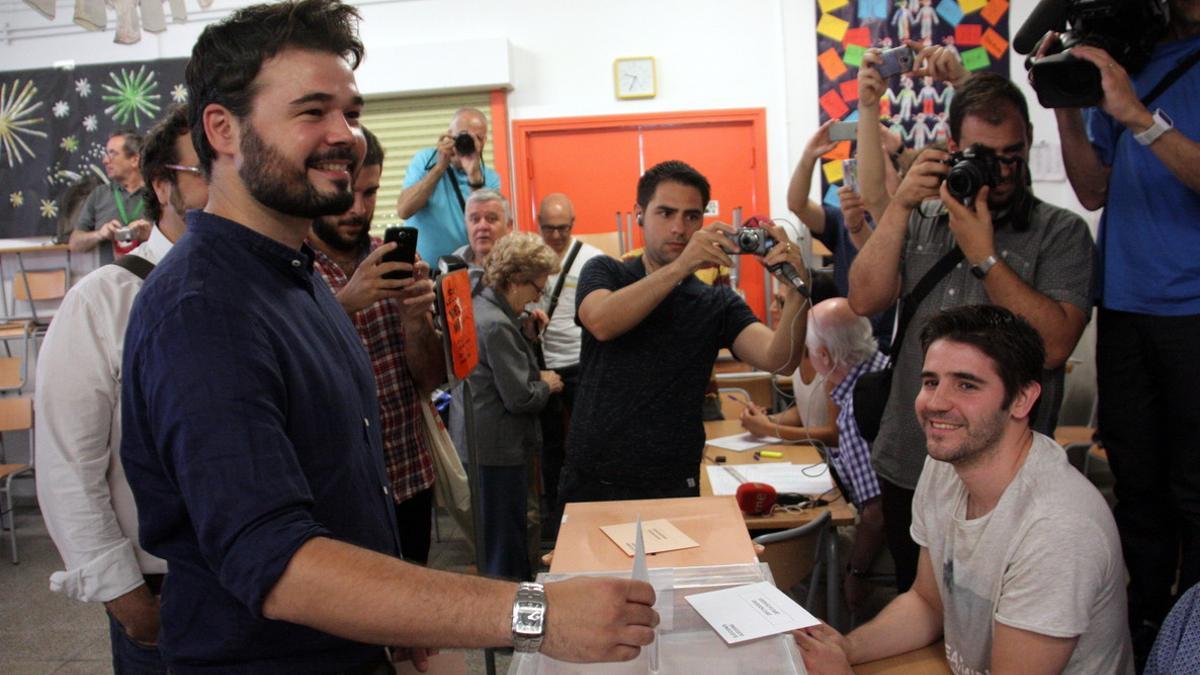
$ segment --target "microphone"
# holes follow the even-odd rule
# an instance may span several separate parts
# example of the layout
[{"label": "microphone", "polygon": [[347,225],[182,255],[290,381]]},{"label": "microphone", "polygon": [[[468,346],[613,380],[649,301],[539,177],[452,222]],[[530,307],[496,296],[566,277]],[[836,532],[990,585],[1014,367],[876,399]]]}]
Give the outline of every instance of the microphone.
[{"label": "microphone", "polygon": [[792,263],[784,262],[768,266],[768,270],[774,273],[781,274],[806,298],[811,299],[810,291],[795,267]]},{"label": "microphone", "polygon": [[1062,31],[1066,26],[1069,0],[1041,0],[1023,24],[1012,41],[1012,46],[1015,52],[1026,55],[1035,50],[1039,42],[1046,33],[1051,30]]}]

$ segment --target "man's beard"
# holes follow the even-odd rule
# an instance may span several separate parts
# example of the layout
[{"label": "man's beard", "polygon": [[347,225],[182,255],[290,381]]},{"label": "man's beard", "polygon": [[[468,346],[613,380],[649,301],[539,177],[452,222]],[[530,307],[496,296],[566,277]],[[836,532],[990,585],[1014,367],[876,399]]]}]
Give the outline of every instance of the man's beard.
[{"label": "man's beard", "polygon": [[348,181],[331,194],[323,194],[310,183],[305,169],[322,161],[335,160],[348,160],[350,173],[354,173],[354,154],[350,148],[334,148],[324,153],[311,155],[306,159],[305,167],[297,170],[289,166],[287,161],[274,147],[267,145],[250,124],[246,124],[241,149],[244,159],[238,173],[251,195],[263,205],[286,215],[315,219],[320,217],[345,213],[353,204],[354,196]]},{"label": "man's beard", "polygon": [[[364,250],[370,245],[370,223],[367,218],[360,217],[331,219],[327,217],[314,219],[312,227],[318,238],[333,249],[343,252],[350,252]],[[359,225],[361,229],[357,235],[349,239],[341,234],[338,230],[338,225],[342,223]]]},{"label": "man's beard", "polygon": [[[931,447],[929,454],[938,460],[958,465],[967,466],[982,458],[998,447],[1005,430],[1005,425],[1010,413],[1009,409],[1002,409],[985,419],[979,420],[969,427],[966,438],[955,448],[940,447],[935,457]],[[931,419],[938,419],[937,415],[928,415],[922,422],[922,426]]]}]

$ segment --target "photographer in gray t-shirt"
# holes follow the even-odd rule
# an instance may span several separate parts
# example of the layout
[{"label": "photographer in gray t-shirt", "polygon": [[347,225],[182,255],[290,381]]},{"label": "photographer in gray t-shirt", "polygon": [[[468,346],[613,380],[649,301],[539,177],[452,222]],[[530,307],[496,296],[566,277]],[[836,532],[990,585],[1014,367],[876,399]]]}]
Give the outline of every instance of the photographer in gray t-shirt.
[{"label": "photographer in gray t-shirt", "polygon": [[1025,320],[998,306],[976,305],[948,310],[930,319],[920,336],[924,359],[915,410],[924,432],[929,454],[914,497],[911,535],[920,547],[917,577],[911,589],[897,597],[873,620],[846,636],[823,625],[794,633],[810,672],[847,673],[850,664],[871,661],[923,647],[944,637],[947,662],[955,673],[1040,673],[1133,674],[1132,650],[1126,622],[1125,571],[1115,524],[1102,495],[1066,461],[1065,452],[1053,440],[1029,428],[1041,395],[1039,379],[1046,353],[1040,336]]}]

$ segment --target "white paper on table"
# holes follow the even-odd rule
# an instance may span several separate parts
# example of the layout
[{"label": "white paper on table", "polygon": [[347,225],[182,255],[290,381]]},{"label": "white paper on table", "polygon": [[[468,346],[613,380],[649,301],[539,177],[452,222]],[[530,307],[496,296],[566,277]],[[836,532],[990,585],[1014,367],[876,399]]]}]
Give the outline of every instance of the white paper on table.
[{"label": "white paper on table", "polygon": [[728,644],[734,644],[815,625],[821,623],[802,607],[770,583],[765,581],[757,583],[688,596],[687,600],[693,607]]},{"label": "white paper on table", "polygon": [[[650,578],[648,569],[641,516],[639,512],[636,522],[635,550],[632,573],[632,580],[649,583]],[[650,662],[650,672],[657,672],[659,668],[659,631],[656,627],[653,642],[647,646],[647,651]]]},{"label": "white paper on table", "polygon": [[645,536],[649,543],[645,544],[645,552],[649,554],[698,547],[698,543],[680,530],[666,519],[658,519],[642,523],[633,522],[615,525],[604,526],[599,528],[629,556],[636,556],[636,539],[639,531]]},{"label": "white paper on table", "polygon": [[764,463],[727,465],[706,465],[713,496],[735,495],[740,484],[738,479],[725,470],[725,466],[733,466],[740,475],[748,482],[761,482],[771,485],[779,493],[796,493],[808,495],[819,495],[833,489],[833,480],[827,465],[823,464],[794,464],[787,462]]},{"label": "white paper on table", "polygon": [[747,432],[740,434],[717,438],[706,441],[707,445],[735,452],[742,452],[785,441],[775,437],[762,437]]}]

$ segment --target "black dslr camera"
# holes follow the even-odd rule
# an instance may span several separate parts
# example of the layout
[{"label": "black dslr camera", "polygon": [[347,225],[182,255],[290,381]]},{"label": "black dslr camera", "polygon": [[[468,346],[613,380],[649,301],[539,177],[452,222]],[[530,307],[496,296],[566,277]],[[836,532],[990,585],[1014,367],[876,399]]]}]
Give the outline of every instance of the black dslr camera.
[{"label": "black dslr camera", "polygon": [[475,140],[469,132],[463,131],[458,134],[454,140],[454,145],[456,153],[461,156],[468,156],[473,155],[476,151]]},{"label": "black dslr camera", "polygon": [[735,254],[748,254],[760,256],[764,256],[778,243],[763,227],[739,226],[733,234],[728,235],[736,248]]},{"label": "black dslr camera", "polygon": [[946,163],[951,167],[945,179],[948,192],[957,200],[969,204],[983,186],[994,188],[1002,178],[1000,162],[992,149],[976,143],[966,149],[952,154]]},{"label": "black dslr camera", "polygon": [[1061,40],[1042,58],[1031,56],[1026,60],[1026,68],[1031,71],[1032,85],[1042,106],[1048,108],[1097,106],[1102,98],[1101,74],[1095,65],[1070,53],[1072,47],[1083,44],[1104,49],[1131,74],[1139,71],[1149,59],[1154,46],[1165,33],[1169,17],[1168,0],[1042,0],[1019,30],[1012,43],[1015,51],[1021,54],[1036,53],[1045,34],[1051,30],[1061,32]]}]

